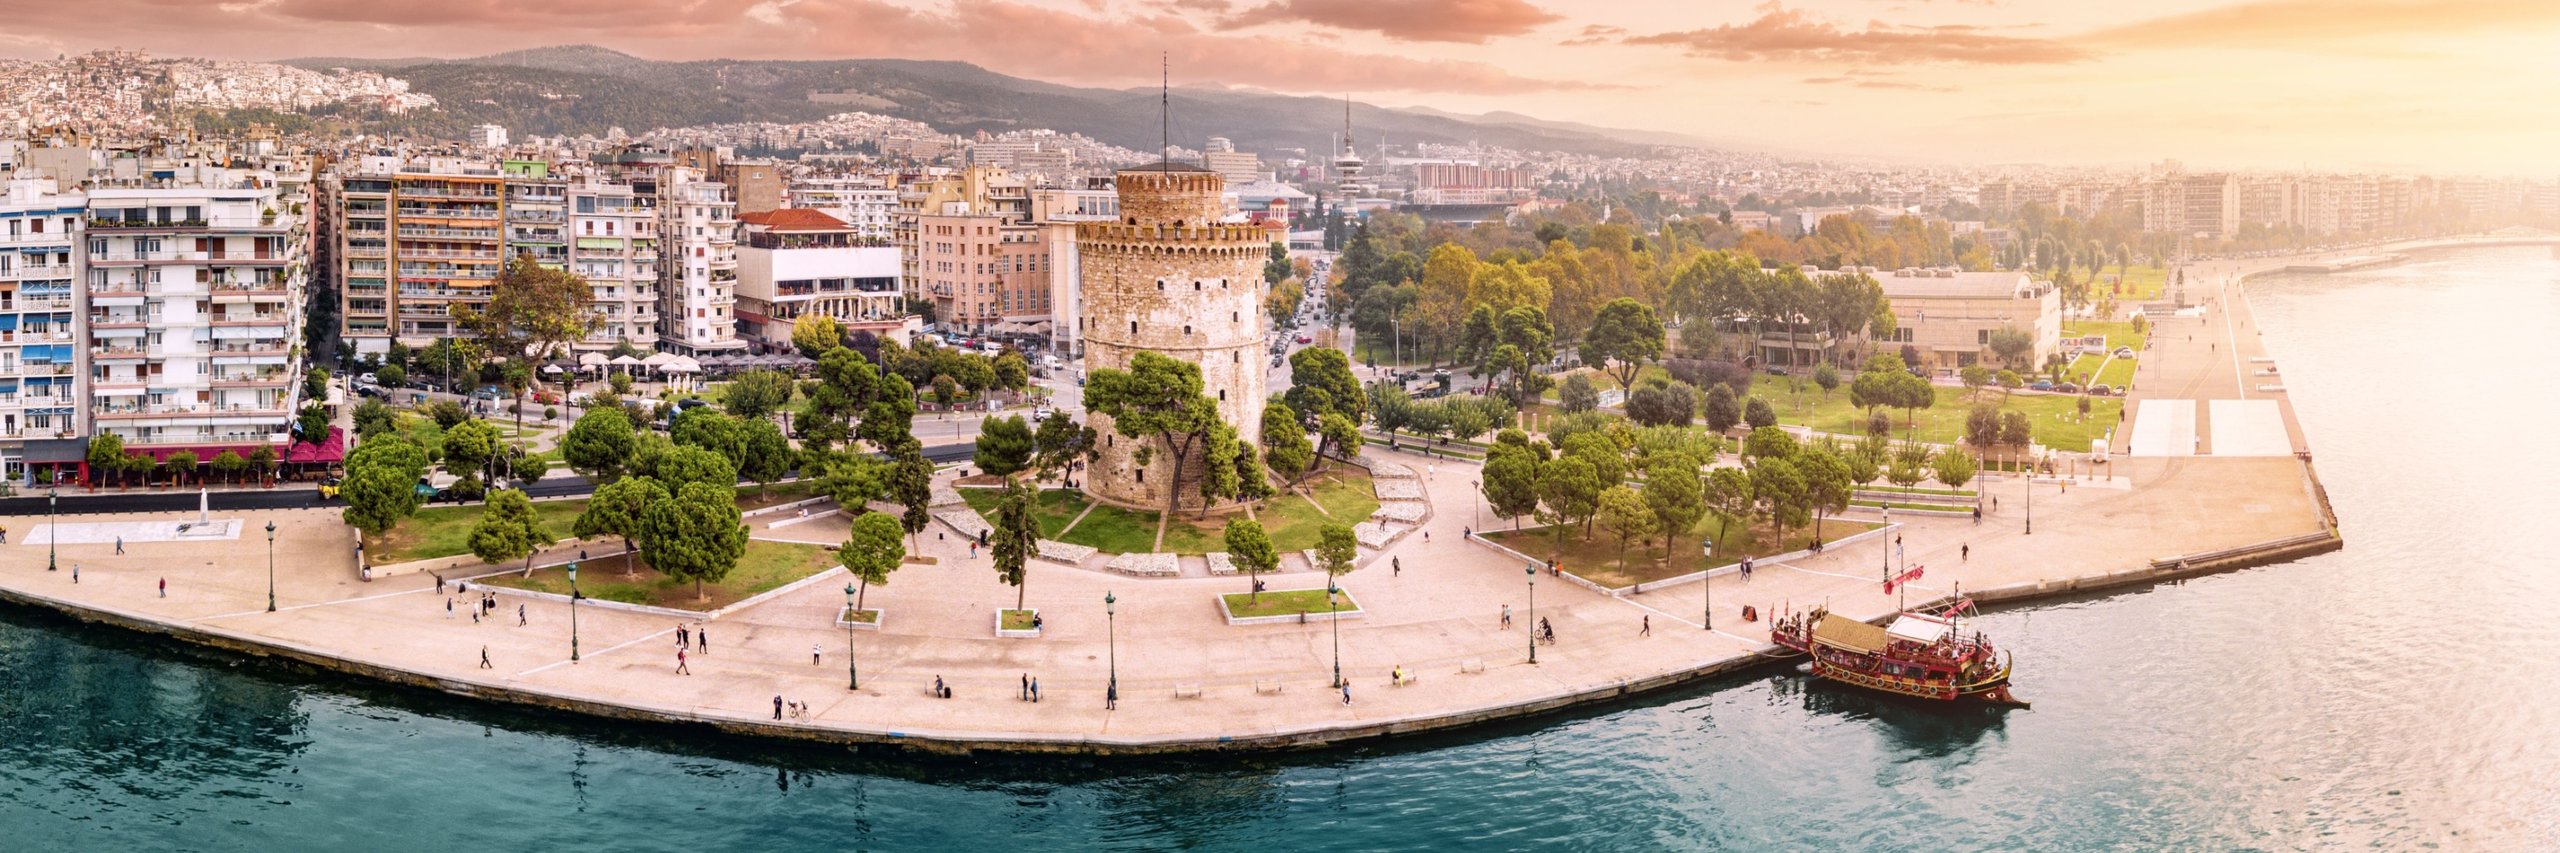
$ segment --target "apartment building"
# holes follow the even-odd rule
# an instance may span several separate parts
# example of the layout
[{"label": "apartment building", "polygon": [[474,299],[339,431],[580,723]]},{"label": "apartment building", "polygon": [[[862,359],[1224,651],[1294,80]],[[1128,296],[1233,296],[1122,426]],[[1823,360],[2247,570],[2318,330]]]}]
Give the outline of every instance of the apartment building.
[{"label": "apartment building", "polygon": [[1258,180],[1262,171],[1262,166],[1258,156],[1250,152],[1238,152],[1227,137],[1209,137],[1202,156],[1203,164],[1209,171],[1220,173],[1229,186],[1249,183]]},{"label": "apartment building", "polygon": [[2143,188],[2145,230],[2172,234],[2201,234],[2213,237],[2228,237],[2236,233],[2240,217],[2241,193],[2236,177],[2228,173],[2200,173],[2196,174],[2174,174],[2148,182]]},{"label": "apartment building", "polygon": [[[920,223],[924,215],[986,215],[1017,222],[1028,221],[1030,213],[1027,182],[999,167],[978,164],[958,172],[925,176],[904,182],[898,189],[898,207],[892,219],[892,240],[901,250],[901,286],[911,298],[927,299],[921,276]],[[937,322],[949,322],[937,313]]]},{"label": "apartment building", "polygon": [[78,385],[78,349],[85,339],[77,285],[86,256],[81,228],[87,197],[79,192],[59,192],[52,178],[17,178],[6,181],[6,196],[0,196],[0,474],[10,482],[26,482],[31,463],[53,460],[30,458],[31,448],[40,456],[48,443],[87,435],[87,401]]},{"label": "apartment building", "polygon": [[804,315],[830,316],[849,331],[862,331],[908,343],[922,321],[905,313],[898,281],[899,252],[893,247],[865,240],[858,229],[821,211],[787,208],[769,212],[741,214],[738,252],[737,317],[741,334],[760,348],[773,351],[791,351],[793,324]]},{"label": "apartment building", "polygon": [[665,254],[657,266],[660,298],[659,349],[684,355],[702,355],[743,350],[748,344],[738,336],[735,314],[738,270],[735,205],[723,184],[703,179],[699,170],[673,166],[660,175],[658,187],[659,242]]},{"label": "apartment building", "polygon": [[324,182],[342,296],[341,338],[358,353],[383,353],[394,339],[414,348],[466,333],[455,313],[460,308],[484,309],[508,255],[509,241],[504,209],[508,179],[492,164],[436,158],[415,161],[371,155],[351,164],[345,173]]},{"label": "apartment building", "polygon": [[789,207],[823,212],[853,229],[859,239],[890,246],[894,231],[892,223],[898,209],[898,193],[881,178],[865,176],[804,176],[791,179],[787,193]]},{"label": "apartment building", "polygon": [[1077,318],[1083,316],[1082,255],[1075,227],[1080,223],[1117,221],[1121,218],[1120,197],[1109,178],[1095,178],[1082,187],[1065,188],[1047,187],[1030,190],[1032,220],[1041,230],[1046,256],[1049,314],[1044,331],[1050,336],[1050,351],[1071,358],[1082,353],[1083,337]]},{"label": "apartment building", "polygon": [[944,328],[985,334],[999,323],[1049,323],[1056,302],[1048,285],[1053,268],[1042,226],[996,214],[946,213],[918,217],[917,267],[925,297],[933,302],[937,322]]},{"label": "apartment building", "polygon": [[716,165],[706,173],[725,186],[736,206],[735,211],[740,214],[773,211],[786,204],[786,187],[780,166],[775,160],[761,158],[741,159],[715,158]]},{"label": "apartment building", "polygon": [[298,399],[307,246],[300,199],[282,196],[275,177],[263,171],[196,168],[153,180],[154,186],[107,186],[90,189],[87,225],[87,372],[94,433],[118,435],[127,447],[163,459],[183,449],[206,461],[225,449],[248,455],[263,446],[283,452]]},{"label": "apartment building", "polygon": [[573,349],[603,351],[625,344],[644,350],[654,349],[658,339],[659,223],[656,198],[627,184],[610,182],[588,175],[567,186],[571,270],[590,282],[591,311],[599,318],[595,328]]}]

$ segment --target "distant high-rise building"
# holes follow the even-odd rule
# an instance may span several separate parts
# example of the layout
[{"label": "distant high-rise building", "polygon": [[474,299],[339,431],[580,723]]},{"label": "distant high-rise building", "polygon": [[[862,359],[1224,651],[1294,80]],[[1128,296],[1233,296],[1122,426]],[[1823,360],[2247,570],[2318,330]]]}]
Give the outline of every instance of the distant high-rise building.
[{"label": "distant high-rise building", "polygon": [[487,148],[504,148],[510,144],[508,129],[496,124],[483,124],[472,127],[471,140],[474,144]]},{"label": "distant high-rise building", "polygon": [[456,316],[459,309],[484,309],[508,253],[503,208],[506,178],[491,164],[435,158],[411,161],[395,157],[365,157],[323,184],[342,300],[341,337],[359,353],[383,353],[395,339],[413,348],[466,334]]},{"label": "distant high-rise building", "polygon": [[[84,314],[78,311],[78,291],[87,259],[81,230],[88,200],[82,192],[60,192],[52,178],[14,178],[6,181],[6,196],[0,196],[0,470],[9,482],[23,482],[30,467],[78,467],[80,453],[66,441],[87,436],[90,402],[80,385],[80,350],[88,346]],[[48,458],[48,446],[64,448]]]},{"label": "distant high-rise building", "polygon": [[658,202],[659,236],[664,258],[658,263],[661,349],[681,354],[694,355],[745,349],[746,343],[737,337],[735,314],[737,272],[735,202],[728,197],[726,187],[687,168],[670,168],[660,177]]},{"label": "distant high-rise building", "polygon": [[908,343],[912,333],[898,282],[898,249],[862,236],[860,230],[816,209],[786,208],[740,215],[737,317],[746,337],[767,349],[790,351],[794,324],[800,317],[814,315],[834,318],[845,330],[866,332]]}]

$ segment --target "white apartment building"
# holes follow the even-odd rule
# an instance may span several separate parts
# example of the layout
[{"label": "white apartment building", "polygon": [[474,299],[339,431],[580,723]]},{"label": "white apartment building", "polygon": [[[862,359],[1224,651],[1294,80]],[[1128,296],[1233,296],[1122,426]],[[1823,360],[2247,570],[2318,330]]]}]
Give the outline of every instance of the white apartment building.
[{"label": "white apartment building", "polygon": [[820,211],[851,227],[859,239],[888,245],[894,233],[893,221],[898,208],[898,193],[880,178],[848,176],[809,176],[792,179],[787,190],[788,207]]},{"label": "white apartment building", "polygon": [[665,255],[659,265],[661,350],[684,355],[700,355],[742,350],[748,345],[737,336],[735,315],[737,268],[735,203],[722,183],[702,179],[700,171],[688,168],[670,168],[662,175],[659,190],[659,238]]},{"label": "white apartment building", "polygon": [[625,343],[642,350],[653,350],[658,339],[659,223],[655,197],[635,192],[629,184],[606,182],[588,175],[567,188],[568,214],[567,229],[572,271],[586,278],[591,286],[592,310],[599,320],[595,328],[573,349],[603,351]]},{"label": "white apartment building", "polygon": [[280,195],[274,177],[259,171],[198,169],[191,185],[92,188],[87,223],[87,369],[94,433],[119,435],[127,447],[162,459],[185,449],[204,461],[227,449],[245,456],[264,446],[283,454],[298,399],[307,245],[298,200]]},{"label": "white apartment building", "polygon": [[847,331],[862,331],[908,343],[922,322],[904,311],[899,282],[899,252],[894,246],[866,244],[855,229],[821,211],[787,208],[741,216],[737,315],[742,333],[766,350],[791,351],[793,326],[799,317],[812,314],[835,318]]},{"label": "white apartment building", "polygon": [[10,482],[27,482],[30,446],[86,436],[88,406],[78,387],[78,349],[83,341],[76,287],[85,254],[80,228],[87,197],[79,192],[61,193],[51,178],[18,178],[6,181],[6,196],[0,196],[0,474]]}]

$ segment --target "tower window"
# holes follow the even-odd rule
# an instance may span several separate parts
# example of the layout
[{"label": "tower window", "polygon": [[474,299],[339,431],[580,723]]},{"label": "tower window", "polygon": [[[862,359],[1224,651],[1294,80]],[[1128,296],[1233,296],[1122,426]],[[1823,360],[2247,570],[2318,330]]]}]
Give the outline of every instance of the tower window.
[{"label": "tower window", "polygon": [[1186,336],[1192,334],[1193,332],[1192,326],[1188,325],[1184,325],[1184,333]]},{"label": "tower window", "polygon": [[1218,393],[1218,399],[1223,403],[1227,398],[1227,390],[1221,389]]},{"label": "tower window", "polygon": [[1138,330],[1138,322],[1133,320],[1130,323],[1129,333],[1133,335],[1137,334]]},{"label": "tower window", "polygon": [[1136,472],[1136,482],[1143,484],[1145,469],[1140,467]]}]

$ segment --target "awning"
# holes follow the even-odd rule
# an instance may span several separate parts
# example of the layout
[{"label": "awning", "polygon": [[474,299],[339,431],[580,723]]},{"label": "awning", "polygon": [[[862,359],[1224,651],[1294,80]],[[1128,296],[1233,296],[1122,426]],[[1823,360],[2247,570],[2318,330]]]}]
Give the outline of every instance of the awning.
[{"label": "awning", "polygon": [[603,353],[589,352],[580,355],[577,360],[580,365],[590,367],[607,365],[608,359]]},{"label": "awning", "polygon": [[344,432],[341,427],[331,426],[324,440],[316,444],[307,442],[294,442],[287,450],[284,461],[290,463],[337,463],[342,461],[345,455]]},{"label": "awning", "polygon": [[672,362],[678,356],[662,352],[653,354],[643,359],[638,363],[653,368],[661,368]]},{"label": "awning", "polygon": [[77,463],[86,459],[88,439],[83,438],[67,439],[30,439],[23,442],[23,461],[30,463]]},{"label": "awning", "polygon": [[614,366],[633,366],[643,364],[641,360],[628,355],[613,357],[608,363]]},{"label": "awning", "polygon": [[1826,614],[1823,620],[1816,624],[1813,633],[1814,642],[1859,654],[1871,653],[1884,649],[1888,643],[1886,631],[1882,628],[1835,614]]},{"label": "awning", "polygon": [[1919,614],[1905,613],[1898,617],[1885,629],[1885,633],[1895,639],[1920,643],[1933,643],[1945,638],[1951,628],[1945,620]]}]

